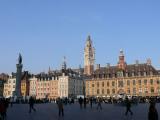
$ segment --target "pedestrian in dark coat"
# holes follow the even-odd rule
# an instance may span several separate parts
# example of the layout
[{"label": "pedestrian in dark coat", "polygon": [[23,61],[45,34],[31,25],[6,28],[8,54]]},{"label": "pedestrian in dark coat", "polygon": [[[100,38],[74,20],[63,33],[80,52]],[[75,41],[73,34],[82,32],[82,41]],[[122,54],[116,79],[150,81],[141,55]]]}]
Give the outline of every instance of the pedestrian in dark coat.
[{"label": "pedestrian in dark coat", "polygon": [[35,101],[33,97],[31,96],[29,100],[29,113],[31,113],[32,109],[35,113],[36,112],[36,108],[35,110],[34,105]]},{"label": "pedestrian in dark coat", "polygon": [[132,116],[133,114],[133,112],[131,110],[131,103],[129,99],[127,97],[126,100],[126,111],[125,115],[127,116],[127,115],[129,111]]},{"label": "pedestrian in dark coat", "polygon": [[60,99],[59,98],[58,104],[59,114],[59,118],[62,114],[62,118],[64,116],[64,112],[63,101]]},{"label": "pedestrian in dark coat", "polygon": [[158,113],[155,107],[155,104],[150,104],[148,115],[148,120],[158,120]]}]

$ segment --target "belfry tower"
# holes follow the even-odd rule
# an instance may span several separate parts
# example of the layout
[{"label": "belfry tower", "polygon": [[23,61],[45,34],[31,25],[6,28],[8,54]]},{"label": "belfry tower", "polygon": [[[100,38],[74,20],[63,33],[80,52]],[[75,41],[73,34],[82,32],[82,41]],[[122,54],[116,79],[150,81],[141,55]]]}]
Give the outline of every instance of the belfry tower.
[{"label": "belfry tower", "polygon": [[122,49],[120,51],[119,58],[118,65],[117,65],[119,69],[124,70],[125,70],[127,65],[125,61],[125,57]]},{"label": "belfry tower", "polygon": [[88,36],[87,39],[85,46],[84,53],[84,74],[89,75],[91,75],[94,71],[95,56],[95,50],[92,44],[92,42],[90,36]]}]

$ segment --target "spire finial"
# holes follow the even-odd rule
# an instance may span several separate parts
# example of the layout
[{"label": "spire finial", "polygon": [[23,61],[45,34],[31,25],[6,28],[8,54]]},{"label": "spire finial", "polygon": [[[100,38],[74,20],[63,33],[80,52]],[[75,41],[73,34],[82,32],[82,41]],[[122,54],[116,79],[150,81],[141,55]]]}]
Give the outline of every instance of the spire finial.
[{"label": "spire finial", "polygon": [[90,35],[88,35],[87,40],[89,40],[90,42],[91,38]]},{"label": "spire finial", "polygon": [[18,63],[21,64],[22,62],[22,57],[20,53],[19,54]]}]

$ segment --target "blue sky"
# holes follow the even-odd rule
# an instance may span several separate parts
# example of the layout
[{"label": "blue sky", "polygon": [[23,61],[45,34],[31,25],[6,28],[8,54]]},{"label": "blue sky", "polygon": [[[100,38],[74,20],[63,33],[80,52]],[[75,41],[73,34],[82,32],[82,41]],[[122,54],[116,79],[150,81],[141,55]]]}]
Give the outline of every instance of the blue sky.
[{"label": "blue sky", "polygon": [[34,73],[38,73],[42,71],[47,71],[49,66],[53,69],[59,69],[61,65],[64,56],[66,56],[68,66],[74,68],[78,67],[80,63],[83,67],[83,59],[84,45],[87,37],[90,33],[96,52],[96,64],[100,63],[103,67],[107,63],[111,63],[112,65],[116,65],[118,60],[119,51],[122,47],[125,53],[127,63],[130,64],[134,63],[137,59],[141,62],[146,62],[146,58],[151,58],[153,64],[156,68],[160,68],[160,1],[158,0],[150,1],[152,0],[80,0],[1,0],[0,3],[0,65],[0,72],[10,73],[16,71],[16,65],[19,51],[22,54],[23,58],[24,69]]}]

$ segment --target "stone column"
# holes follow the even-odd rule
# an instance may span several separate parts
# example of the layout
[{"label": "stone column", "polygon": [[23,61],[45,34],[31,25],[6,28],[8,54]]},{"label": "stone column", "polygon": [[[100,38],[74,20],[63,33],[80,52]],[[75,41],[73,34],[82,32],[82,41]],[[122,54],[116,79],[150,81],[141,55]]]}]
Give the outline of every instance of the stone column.
[{"label": "stone column", "polygon": [[21,95],[21,84],[22,70],[23,64],[20,63],[16,65],[17,67],[16,79],[16,83],[15,94],[16,97],[20,97]]}]

